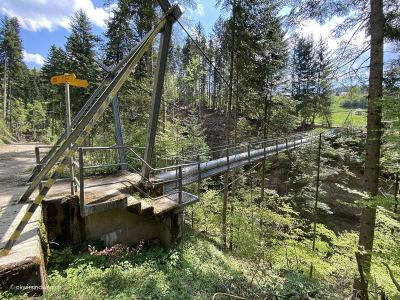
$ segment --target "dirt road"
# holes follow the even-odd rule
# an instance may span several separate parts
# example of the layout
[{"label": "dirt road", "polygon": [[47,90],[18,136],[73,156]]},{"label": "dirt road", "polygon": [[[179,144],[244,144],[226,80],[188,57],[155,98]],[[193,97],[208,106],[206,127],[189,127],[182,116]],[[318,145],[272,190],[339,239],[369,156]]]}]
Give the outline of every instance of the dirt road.
[{"label": "dirt road", "polygon": [[0,148],[0,207],[4,205],[11,200],[11,194],[16,194],[17,190],[24,189],[24,185],[27,179],[28,179],[35,164],[35,153],[34,151],[36,144],[21,144],[1,145]]}]

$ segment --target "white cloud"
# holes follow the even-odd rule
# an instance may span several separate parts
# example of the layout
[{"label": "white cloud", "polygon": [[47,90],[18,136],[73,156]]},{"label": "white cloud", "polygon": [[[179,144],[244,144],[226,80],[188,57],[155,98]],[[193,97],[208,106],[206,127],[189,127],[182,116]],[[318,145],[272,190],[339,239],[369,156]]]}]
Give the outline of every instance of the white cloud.
[{"label": "white cloud", "polygon": [[332,30],[339,24],[344,20],[341,18],[334,17],[332,20],[322,25],[315,21],[310,19],[303,22],[296,31],[298,33],[304,36],[313,36],[314,40],[319,40],[320,36],[327,41],[328,47],[332,50],[336,50],[339,46],[341,42],[347,41],[351,38],[351,45],[361,46],[366,40],[365,34],[362,30],[358,31],[352,38],[353,31],[349,31],[343,36],[339,38],[335,38],[332,33]]},{"label": "white cloud", "polygon": [[25,63],[33,63],[40,66],[43,65],[45,60],[43,56],[39,54],[35,53],[29,53],[24,50],[23,51],[23,59]]},{"label": "white cloud", "polygon": [[193,8],[189,6],[181,5],[180,7],[183,14],[187,13],[185,12],[187,11],[190,15],[194,16],[193,15],[203,16],[204,14],[204,5],[201,3],[196,3],[196,7],[194,8]]},{"label": "white cloud", "polygon": [[69,27],[68,23],[70,18],[77,10],[82,9],[85,11],[92,23],[102,28],[105,28],[107,19],[108,19],[111,13],[110,9],[105,9],[102,7],[95,7],[91,0],[2,0],[0,3],[0,13],[8,15],[13,17],[17,17],[20,23],[23,28],[32,31],[37,31],[42,29],[46,29],[52,31],[60,27],[68,29]]},{"label": "white cloud", "polygon": [[199,16],[203,16],[204,14],[204,5],[200,3],[197,3],[197,7],[196,7],[195,11]]}]

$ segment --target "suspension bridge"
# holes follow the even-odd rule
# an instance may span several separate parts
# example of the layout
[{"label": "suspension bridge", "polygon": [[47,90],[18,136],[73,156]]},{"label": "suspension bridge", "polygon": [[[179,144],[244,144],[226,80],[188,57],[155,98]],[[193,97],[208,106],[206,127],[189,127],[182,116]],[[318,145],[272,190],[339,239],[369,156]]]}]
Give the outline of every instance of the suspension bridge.
[{"label": "suspension bridge", "polygon": [[[42,248],[44,239],[63,244],[76,244],[88,240],[99,239],[110,245],[117,243],[135,244],[142,240],[158,239],[163,246],[171,247],[179,243],[181,237],[184,207],[199,201],[198,196],[187,191],[187,186],[217,175],[264,160],[271,156],[315,142],[320,136],[306,133],[271,139],[255,140],[234,145],[225,145],[205,152],[189,153],[175,157],[155,158],[153,154],[164,81],[167,57],[173,24],[180,21],[181,11],[177,5],[171,6],[167,0],[158,0],[164,14],[157,23],[123,60],[113,67],[102,66],[107,73],[106,77],[72,121],[70,130],[64,132],[54,146],[36,146],[35,151],[36,167],[27,185],[14,187],[13,191],[0,194],[0,221],[1,247],[0,268],[1,287],[5,289],[20,282],[27,282],[45,287],[45,277],[44,256]],[[123,144],[117,93],[144,54],[150,47],[159,33],[160,39],[146,143],[144,148],[131,147]],[[113,106],[117,145],[109,147],[83,147],[84,142],[109,104]],[[117,153],[113,158],[93,165],[88,158],[93,152],[108,153]],[[95,169],[118,169],[110,175],[90,176]],[[46,226],[46,232],[41,231],[42,217]],[[335,134],[334,130],[325,134]],[[69,173],[65,179],[66,169]]]}]

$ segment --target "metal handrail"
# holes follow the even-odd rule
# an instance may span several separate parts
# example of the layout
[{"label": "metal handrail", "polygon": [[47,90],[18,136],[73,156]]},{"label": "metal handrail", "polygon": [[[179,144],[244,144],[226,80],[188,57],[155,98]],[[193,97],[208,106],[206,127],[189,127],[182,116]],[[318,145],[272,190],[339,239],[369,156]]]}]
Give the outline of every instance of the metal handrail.
[{"label": "metal handrail", "polygon": [[[140,162],[142,166],[145,166],[149,168],[152,176],[145,177],[139,172],[137,172],[143,180],[154,185],[166,184],[176,182],[176,185],[173,192],[157,197],[152,197],[135,185],[135,187],[139,192],[145,195],[148,199],[156,200],[162,197],[167,197],[178,193],[178,197],[179,204],[182,204],[183,182],[184,175],[183,168],[196,165],[200,171],[201,156],[208,153],[221,152],[225,152],[225,155],[218,156],[219,159],[226,157],[229,165],[229,155],[237,155],[236,150],[240,148],[246,149],[249,154],[251,150],[259,150],[261,146],[264,150],[264,158],[265,156],[265,148],[269,145],[268,147],[278,145],[279,141],[286,143],[286,150],[288,150],[288,142],[290,141],[292,148],[303,144],[303,138],[312,139],[316,134],[297,134],[289,137],[274,138],[243,142],[239,144],[225,147],[218,150],[212,150],[208,152],[197,153],[197,161],[181,158],[185,163],[176,164],[164,167],[153,167],[142,158],[135,150],[145,148],[136,146],[109,146],[79,147],[79,164],[76,160],[73,165],[79,168],[79,179],[74,176],[73,181],[80,190],[80,203],[82,216],[84,216],[84,197],[85,183],[84,185],[85,170],[101,168],[114,167],[125,165],[136,172],[135,168],[128,163],[115,163],[84,166],[84,153],[88,151],[93,151],[114,150],[122,148],[127,149],[129,153],[133,154],[132,159]],[[149,179],[156,173],[170,171],[175,169],[176,175],[174,178],[166,178],[155,181]],[[40,153],[39,149],[43,149],[50,148],[50,146],[38,146],[36,151],[39,155],[36,160],[40,162]],[[37,167],[41,167],[43,164],[37,162]],[[201,178],[201,174],[199,177],[199,185]],[[250,155],[248,155],[250,161]]]}]

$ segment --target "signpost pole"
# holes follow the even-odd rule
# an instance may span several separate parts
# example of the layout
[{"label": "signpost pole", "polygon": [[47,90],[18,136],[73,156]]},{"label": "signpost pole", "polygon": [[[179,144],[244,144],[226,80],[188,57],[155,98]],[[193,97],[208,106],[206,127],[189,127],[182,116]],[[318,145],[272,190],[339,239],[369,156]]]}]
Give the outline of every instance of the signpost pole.
[{"label": "signpost pole", "polygon": [[[66,119],[67,135],[68,137],[71,133],[71,111],[70,100],[69,83],[65,81],[65,91],[66,111]],[[71,157],[70,162],[70,166],[71,186],[71,195],[75,195],[74,167],[73,161],[73,157]]]},{"label": "signpost pole", "polygon": [[[70,95],[69,86],[73,86],[77,87],[86,88],[88,84],[87,80],[77,79],[74,73],[69,74],[65,73],[67,74],[61,75],[53,76],[50,81],[52,85],[65,84],[65,94],[66,116],[66,134],[68,138],[72,131]],[[69,161],[70,168],[71,186],[71,194],[74,195],[77,191],[77,184],[75,180],[75,176],[74,171],[75,167],[74,162],[74,157],[72,156]],[[68,146],[71,148],[74,145],[72,144]]]}]

